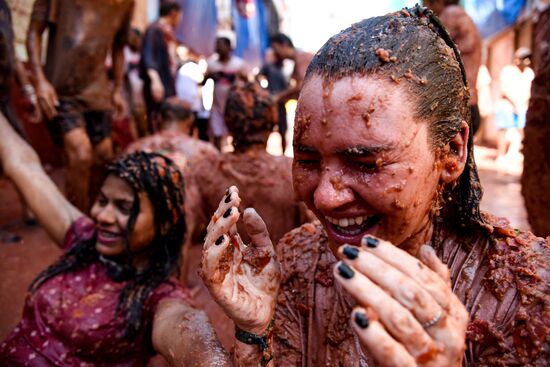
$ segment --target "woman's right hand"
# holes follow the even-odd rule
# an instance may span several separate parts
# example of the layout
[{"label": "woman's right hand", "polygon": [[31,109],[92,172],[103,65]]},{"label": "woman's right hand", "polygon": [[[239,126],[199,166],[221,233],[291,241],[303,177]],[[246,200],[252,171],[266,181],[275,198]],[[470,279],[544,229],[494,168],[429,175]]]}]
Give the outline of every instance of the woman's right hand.
[{"label": "woman's right hand", "polygon": [[239,196],[237,187],[231,186],[220,203],[208,226],[203,251],[201,265],[201,276],[212,296],[240,329],[259,335],[264,333],[273,317],[280,280],[280,270],[270,238],[264,222],[254,209],[249,208],[244,211],[244,223],[252,242],[245,246],[236,230],[236,224],[240,216],[238,209],[241,200]]}]

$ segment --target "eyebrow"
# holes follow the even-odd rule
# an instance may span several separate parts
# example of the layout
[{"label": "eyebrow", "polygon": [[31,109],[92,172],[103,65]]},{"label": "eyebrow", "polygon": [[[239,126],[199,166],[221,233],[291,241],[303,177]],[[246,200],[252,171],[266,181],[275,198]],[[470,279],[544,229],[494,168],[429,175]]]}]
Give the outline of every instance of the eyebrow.
[{"label": "eyebrow", "polygon": [[349,156],[356,156],[373,155],[381,152],[390,150],[392,146],[386,145],[382,146],[354,146],[339,150],[336,153]]}]

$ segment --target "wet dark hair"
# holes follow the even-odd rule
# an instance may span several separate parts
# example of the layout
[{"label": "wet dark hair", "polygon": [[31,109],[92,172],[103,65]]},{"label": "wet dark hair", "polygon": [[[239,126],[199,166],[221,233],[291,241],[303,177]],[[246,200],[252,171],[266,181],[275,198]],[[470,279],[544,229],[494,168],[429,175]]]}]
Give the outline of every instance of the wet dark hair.
[{"label": "wet dark hair", "polygon": [[186,102],[182,100],[177,97],[168,97],[161,105],[160,111],[163,121],[174,120],[182,121],[188,119],[193,116],[193,112],[190,105]]},{"label": "wet dark hair", "polygon": [[288,36],[282,33],[277,33],[279,34],[276,34],[270,38],[270,44],[276,43],[277,44],[287,45],[293,48],[294,48],[293,42],[291,40]]},{"label": "wet dark hair", "polygon": [[266,145],[269,135],[272,130],[274,125],[278,122],[278,111],[275,103],[267,91],[262,88],[256,83],[247,82],[245,83],[238,83],[233,86],[230,91],[227,98],[224,116],[226,124],[232,136],[234,137],[233,144],[235,151],[243,151],[254,145]]},{"label": "wet dark hair", "polygon": [[322,77],[325,85],[330,81],[353,75],[369,75],[397,83],[404,87],[415,100],[414,118],[429,123],[430,141],[434,151],[439,151],[453,139],[461,130],[461,121],[466,121],[470,127],[470,134],[468,142],[468,159],[463,172],[456,182],[444,188],[442,197],[447,200],[447,204],[443,206],[441,215],[458,227],[479,228],[484,225],[479,208],[482,192],[473,153],[473,142],[470,113],[468,103],[469,97],[465,72],[458,49],[437,17],[428,8],[417,5],[412,8],[406,8],[398,12],[363,20],[329,39],[313,58],[308,68],[305,79],[318,75]]},{"label": "wet dark hair", "polygon": [[[31,284],[30,291],[34,292],[45,282],[56,275],[79,270],[99,261],[105,264],[109,276],[116,281],[128,281],[120,293],[116,316],[124,317],[126,324],[125,337],[132,339],[138,335],[141,327],[142,308],[150,293],[177,270],[180,258],[181,248],[186,230],[184,213],[183,178],[177,166],[169,159],[159,154],[139,151],[120,158],[107,167],[107,175],[113,175],[122,179],[134,190],[134,199],[126,229],[125,246],[127,255],[124,263],[118,263],[99,255],[95,248],[96,238],[77,239],[76,244],[63,255],[60,259],[38,275]],[[154,211],[155,235],[150,246],[149,262],[144,269],[138,272],[132,265],[132,254],[129,248],[128,239],[133,230],[140,209],[139,192],[144,192],[150,200]]]},{"label": "wet dark hair", "polygon": [[218,37],[217,36],[217,41],[221,41],[226,44],[227,47],[230,48],[231,48],[231,40],[229,38],[222,36]]},{"label": "wet dark hair", "polygon": [[165,1],[160,5],[160,9],[159,13],[160,17],[168,16],[169,15],[174,11],[181,11],[181,7],[178,3],[170,1]]}]

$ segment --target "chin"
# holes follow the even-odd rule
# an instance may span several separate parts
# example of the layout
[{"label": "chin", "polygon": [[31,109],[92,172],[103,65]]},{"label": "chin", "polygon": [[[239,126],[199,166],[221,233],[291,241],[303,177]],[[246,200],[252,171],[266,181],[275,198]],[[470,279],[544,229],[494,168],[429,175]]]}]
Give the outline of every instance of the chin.
[{"label": "chin", "polygon": [[121,246],[117,246],[107,245],[97,242],[95,247],[97,252],[101,255],[105,256],[106,257],[111,257],[120,255],[123,251],[123,249]]}]

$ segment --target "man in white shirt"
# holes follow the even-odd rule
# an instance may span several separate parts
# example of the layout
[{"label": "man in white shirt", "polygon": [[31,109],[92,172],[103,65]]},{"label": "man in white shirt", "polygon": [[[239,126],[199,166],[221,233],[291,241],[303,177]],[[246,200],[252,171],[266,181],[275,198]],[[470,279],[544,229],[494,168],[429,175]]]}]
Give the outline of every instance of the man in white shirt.
[{"label": "man in white shirt", "polygon": [[248,76],[248,67],[245,61],[238,57],[233,55],[230,38],[224,37],[218,37],[216,41],[216,53],[208,59],[208,65],[205,80],[211,78],[214,82],[214,90],[213,103],[210,116],[208,132],[215,146],[220,150],[225,143],[225,139],[228,135],[228,130],[224,120],[224,113],[225,105],[230,88],[240,78],[247,80]]}]

